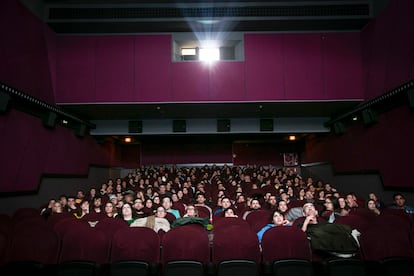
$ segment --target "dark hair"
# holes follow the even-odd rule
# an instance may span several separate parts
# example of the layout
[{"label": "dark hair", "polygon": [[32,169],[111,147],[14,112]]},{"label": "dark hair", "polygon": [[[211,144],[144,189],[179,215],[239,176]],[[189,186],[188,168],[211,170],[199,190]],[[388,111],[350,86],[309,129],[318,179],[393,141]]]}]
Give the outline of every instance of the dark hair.
[{"label": "dark hair", "polygon": [[275,213],[277,213],[284,217],[284,214],[280,211],[277,209],[275,209],[271,214],[270,218],[270,222],[273,223],[273,218]]},{"label": "dark hair", "polygon": [[400,196],[404,199],[405,199],[404,195],[400,193],[394,193],[393,196],[394,201],[396,197],[399,196]]}]

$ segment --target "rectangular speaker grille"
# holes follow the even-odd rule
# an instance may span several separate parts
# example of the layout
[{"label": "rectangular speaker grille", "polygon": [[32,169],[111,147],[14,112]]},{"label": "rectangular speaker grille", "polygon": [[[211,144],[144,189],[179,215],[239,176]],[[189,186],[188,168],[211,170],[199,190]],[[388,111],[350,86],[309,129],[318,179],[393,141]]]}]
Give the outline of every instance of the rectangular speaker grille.
[{"label": "rectangular speaker grille", "polygon": [[273,131],[273,119],[261,119],[260,122],[260,131]]},{"label": "rectangular speaker grille", "polygon": [[173,132],[186,132],[186,121],[184,120],[173,120]]},{"label": "rectangular speaker grille", "polygon": [[142,121],[138,120],[131,120],[133,121],[128,121],[128,133],[142,133]]},{"label": "rectangular speaker grille", "polygon": [[217,132],[229,132],[231,130],[231,126],[230,121],[229,119],[221,119],[217,120]]}]

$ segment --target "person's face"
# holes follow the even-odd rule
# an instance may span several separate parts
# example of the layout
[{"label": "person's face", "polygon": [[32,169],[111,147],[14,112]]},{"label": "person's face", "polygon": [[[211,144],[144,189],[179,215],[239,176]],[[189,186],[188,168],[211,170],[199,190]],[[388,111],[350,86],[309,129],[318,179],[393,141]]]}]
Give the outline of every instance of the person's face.
[{"label": "person's face", "polygon": [[338,201],[340,208],[345,208],[346,206],[346,202],[344,198],[338,198]]},{"label": "person's face", "polygon": [[75,199],[73,198],[69,198],[68,201],[68,206],[73,207],[75,204]]},{"label": "person's face", "polygon": [[81,206],[81,209],[84,210],[88,210],[89,208],[89,202],[85,201],[84,201]]},{"label": "person's face", "polygon": [[261,208],[260,204],[258,200],[252,200],[251,204],[251,208],[255,210],[259,209]]},{"label": "person's face", "polygon": [[62,206],[60,202],[56,202],[53,204],[52,211],[55,213],[62,213]]},{"label": "person's face", "polygon": [[278,203],[277,202],[276,196],[270,196],[269,200],[269,204],[272,206],[274,206]]},{"label": "person's face", "polygon": [[288,208],[286,202],[284,201],[280,201],[278,205],[278,209],[282,212],[286,212]]},{"label": "person's face", "polygon": [[333,211],[334,210],[332,201],[330,199],[326,199],[324,205],[325,203],[325,206],[326,210],[331,211]]},{"label": "person's face", "polygon": [[224,198],[223,200],[222,198],[221,204],[222,202],[222,207],[225,209],[231,207],[231,203],[229,199],[228,198]]},{"label": "person's face", "polygon": [[153,204],[154,203],[150,200],[147,200],[145,205],[147,209],[148,208],[152,208]]},{"label": "person's face", "polygon": [[368,202],[367,206],[369,210],[373,210],[376,209],[376,205],[374,201],[372,200],[368,201]]},{"label": "person's face", "polygon": [[283,225],[284,219],[283,215],[279,214],[281,213],[275,212],[273,216],[273,221],[274,225],[279,226],[279,225]]},{"label": "person's face", "polygon": [[227,217],[235,217],[234,211],[231,209],[229,209],[225,211],[224,216]]},{"label": "person's face", "polygon": [[405,204],[405,200],[401,195],[397,195],[394,200],[395,200],[395,204],[400,207],[403,207]]},{"label": "person's face", "polygon": [[377,198],[375,194],[374,193],[370,193],[369,196],[369,198],[375,201],[377,200]]},{"label": "person's face", "polygon": [[107,204],[106,202],[105,208],[105,212],[108,213],[112,213],[113,211],[113,204],[108,202]]},{"label": "person's face", "polygon": [[141,199],[136,199],[134,203],[134,208],[137,210],[139,210],[143,208],[144,207],[143,203]]},{"label": "person's face", "polygon": [[100,207],[102,203],[101,198],[96,198],[94,201],[94,206],[96,207]]},{"label": "person's face", "polygon": [[160,199],[157,195],[157,197],[153,197],[155,198],[153,200],[154,204],[160,204]]},{"label": "person's face", "polygon": [[200,204],[204,204],[206,200],[204,196],[202,195],[198,195],[197,198],[197,203]]},{"label": "person's face", "polygon": [[178,202],[179,200],[179,199],[177,195],[178,194],[173,194],[172,197],[173,202]]},{"label": "person's face", "polygon": [[317,214],[317,212],[313,204],[312,203],[308,203],[303,206],[303,212],[304,216],[316,216]]},{"label": "person's face", "polygon": [[307,191],[305,194],[305,198],[308,199],[313,199],[313,195],[311,191]]},{"label": "person's face", "polygon": [[62,197],[61,199],[60,197],[60,202],[62,206],[63,206],[67,205],[67,201],[66,197]]},{"label": "person's face", "polygon": [[163,218],[167,217],[166,216],[166,212],[163,207],[158,207],[156,211],[156,217]]},{"label": "person's face", "polygon": [[186,210],[186,214],[190,217],[195,217],[196,215],[196,211],[194,206],[188,206]]},{"label": "person's face", "polygon": [[169,198],[164,198],[162,202],[162,206],[167,210],[171,209],[172,204]]},{"label": "person's face", "polygon": [[128,204],[124,204],[122,207],[122,212],[123,216],[131,216],[132,214],[132,210],[130,205]]}]

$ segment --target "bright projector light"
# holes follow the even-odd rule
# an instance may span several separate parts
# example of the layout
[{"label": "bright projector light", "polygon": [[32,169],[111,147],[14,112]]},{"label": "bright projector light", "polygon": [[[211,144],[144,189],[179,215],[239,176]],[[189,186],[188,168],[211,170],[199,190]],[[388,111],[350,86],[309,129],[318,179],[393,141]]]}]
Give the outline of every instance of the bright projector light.
[{"label": "bright projector light", "polygon": [[199,52],[199,57],[201,61],[211,62],[214,61],[218,61],[220,57],[218,48],[201,48]]}]

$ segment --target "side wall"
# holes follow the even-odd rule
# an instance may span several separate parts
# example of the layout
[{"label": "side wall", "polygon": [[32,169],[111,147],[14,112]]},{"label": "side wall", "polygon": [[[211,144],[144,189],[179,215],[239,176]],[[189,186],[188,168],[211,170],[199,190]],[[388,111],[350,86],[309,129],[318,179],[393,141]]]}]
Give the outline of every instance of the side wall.
[{"label": "side wall", "polygon": [[[105,166],[117,165],[118,161],[115,148],[111,145],[99,146],[92,137],[77,138],[69,129],[57,126],[53,131],[43,127],[40,119],[10,108],[5,114],[0,114],[0,173],[2,181],[0,183],[0,193],[7,192],[34,191],[38,189],[42,174],[87,175],[90,164]],[[56,36],[41,22],[16,0],[5,0],[1,2],[0,15],[0,32],[2,39],[0,45],[0,81],[12,86],[50,103],[54,103],[55,99],[54,95],[55,45]]]}]

